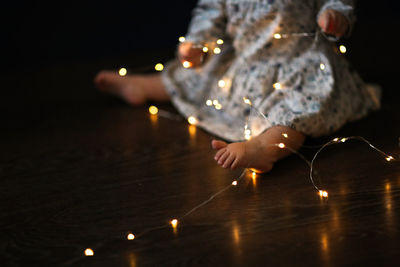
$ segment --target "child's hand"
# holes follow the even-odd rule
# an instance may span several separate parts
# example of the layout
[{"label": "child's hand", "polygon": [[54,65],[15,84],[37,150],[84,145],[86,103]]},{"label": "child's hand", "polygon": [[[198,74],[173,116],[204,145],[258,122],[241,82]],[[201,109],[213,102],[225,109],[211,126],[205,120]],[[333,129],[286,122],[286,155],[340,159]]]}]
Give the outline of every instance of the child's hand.
[{"label": "child's hand", "polygon": [[186,62],[184,61],[190,62],[190,67],[197,67],[201,65],[204,54],[201,48],[197,47],[195,47],[193,43],[189,42],[184,42],[179,45],[178,52],[179,59],[181,63]]},{"label": "child's hand", "polygon": [[341,37],[346,34],[347,31],[349,27],[349,24],[347,18],[339,12],[331,9],[326,9],[318,18],[318,24],[322,30],[326,33],[331,35],[335,35],[337,37]]}]

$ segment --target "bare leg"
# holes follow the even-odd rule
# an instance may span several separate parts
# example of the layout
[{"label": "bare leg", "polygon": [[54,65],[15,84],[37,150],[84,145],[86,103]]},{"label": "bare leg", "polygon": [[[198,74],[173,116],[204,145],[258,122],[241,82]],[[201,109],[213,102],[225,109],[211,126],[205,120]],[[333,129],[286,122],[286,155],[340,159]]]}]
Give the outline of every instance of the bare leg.
[{"label": "bare leg", "polygon": [[[224,141],[214,140],[212,142],[212,146],[217,152],[214,159],[224,168],[229,168],[233,169],[238,168],[250,168],[255,169],[261,172],[267,172],[271,170],[275,162],[291,154],[290,150],[276,146],[274,145],[277,144],[282,143],[291,148],[297,150],[301,147],[305,140],[305,136],[291,128],[283,126],[275,126],[258,136],[248,141],[228,144]],[[283,134],[287,134],[288,138],[285,138]]]},{"label": "bare leg", "polygon": [[160,74],[138,75],[134,75],[120,76],[118,73],[110,71],[102,71],[94,78],[94,83],[99,90],[117,95],[124,99],[127,102],[133,105],[139,105],[144,104],[147,100],[162,101],[168,101],[170,98],[162,82]]}]

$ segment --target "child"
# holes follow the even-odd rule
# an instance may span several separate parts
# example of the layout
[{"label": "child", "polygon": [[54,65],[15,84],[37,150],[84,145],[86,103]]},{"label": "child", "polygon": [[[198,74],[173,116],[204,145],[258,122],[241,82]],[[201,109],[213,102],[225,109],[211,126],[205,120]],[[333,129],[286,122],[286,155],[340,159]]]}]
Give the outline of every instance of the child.
[{"label": "child", "polygon": [[[212,147],[216,150],[215,161],[224,168],[251,168],[264,172],[270,171],[276,161],[290,154],[289,150],[273,145],[281,143],[296,150],[302,146],[306,135],[315,137],[332,133],[349,121],[361,118],[370,110],[379,108],[379,90],[364,83],[356,73],[352,72],[344,58],[334,51],[330,42],[318,33],[321,29],[325,34],[340,37],[350,32],[353,21],[353,5],[352,0],[200,0],[194,11],[186,39],[178,48],[178,60],[171,61],[162,74],[121,76],[112,71],[101,71],[94,80],[100,90],[117,94],[133,105],[143,104],[146,100],[163,101],[170,100],[185,117],[194,116],[197,120],[197,125],[214,134],[233,143],[217,140],[212,140]],[[264,119],[254,118],[254,109],[263,114]],[[192,68],[185,68],[181,64],[185,61]],[[222,50],[213,50],[216,46]]]}]

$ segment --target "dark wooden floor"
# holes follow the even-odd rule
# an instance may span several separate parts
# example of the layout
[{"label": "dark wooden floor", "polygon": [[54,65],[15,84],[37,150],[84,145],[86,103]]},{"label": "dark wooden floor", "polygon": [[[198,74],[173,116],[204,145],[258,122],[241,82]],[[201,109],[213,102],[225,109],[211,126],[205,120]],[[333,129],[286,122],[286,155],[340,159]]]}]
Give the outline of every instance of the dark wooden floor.
[{"label": "dark wooden floor", "polygon": [[[135,108],[96,92],[90,82],[97,69],[89,65],[44,70],[30,75],[7,76],[7,82],[15,88],[32,88],[31,96],[13,104],[4,106],[0,143],[0,225],[0,261],[2,266],[270,266],[396,266],[400,261],[400,166],[398,162],[389,163],[365,144],[355,141],[327,148],[315,164],[323,184],[330,193],[328,201],[321,201],[308,180],[308,166],[294,155],[278,163],[272,172],[253,180],[248,176],[235,187],[225,192],[180,222],[175,232],[169,227],[150,232],[132,241],[125,240],[128,232],[139,233],[151,227],[167,224],[172,218],[179,217],[232,182],[241,172],[223,170],[214,163],[210,141],[213,137],[199,129],[189,128],[185,121],[172,121],[161,117],[152,120],[145,107]],[[339,136],[360,135],[394,156],[399,157],[400,117],[395,99],[386,98],[383,109],[363,120],[348,125],[339,132]],[[82,253],[88,247],[93,248],[95,256],[86,258]],[[300,150],[310,159],[317,149],[304,149]],[[308,140],[308,144],[321,144],[329,138]],[[170,105],[163,107],[174,112]]]}]

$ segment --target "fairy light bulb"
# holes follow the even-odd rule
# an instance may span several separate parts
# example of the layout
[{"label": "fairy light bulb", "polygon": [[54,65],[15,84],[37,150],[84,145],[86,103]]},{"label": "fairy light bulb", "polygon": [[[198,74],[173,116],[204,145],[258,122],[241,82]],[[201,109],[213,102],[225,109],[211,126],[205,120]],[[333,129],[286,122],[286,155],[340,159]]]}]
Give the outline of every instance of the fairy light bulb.
[{"label": "fairy light bulb", "polygon": [[191,68],[192,67],[192,63],[188,61],[183,61],[182,66],[185,68]]},{"label": "fairy light bulb", "polygon": [[189,116],[187,120],[188,120],[188,123],[192,125],[196,125],[197,123],[197,119],[195,117],[191,116]]},{"label": "fairy light bulb", "polygon": [[284,138],[288,138],[288,134],[286,133],[282,133],[282,135]]},{"label": "fairy light bulb", "polygon": [[135,235],[131,233],[130,232],[127,236],[127,239],[130,240],[134,240],[135,239]]},{"label": "fairy light bulb", "polygon": [[275,39],[281,39],[282,37],[283,36],[279,33],[275,33],[274,36]]},{"label": "fairy light bulb", "polygon": [[220,88],[224,88],[226,86],[226,82],[223,80],[219,80],[218,83],[218,85]]},{"label": "fairy light bulb", "polygon": [[126,76],[127,74],[127,69],[125,68],[120,68],[118,72],[119,75],[122,76]]},{"label": "fairy light bulb", "polygon": [[176,219],[174,219],[170,221],[170,225],[171,224],[173,228],[176,228],[178,224],[178,220]]},{"label": "fairy light bulb", "polygon": [[154,68],[155,68],[156,71],[160,71],[159,72],[163,70],[164,68],[163,64],[159,63],[157,63]]},{"label": "fairy light bulb", "polygon": [[339,140],[339,138],[334,138],[333,141],[338,142]]},{"label": "fairy light bulb", "polygon": [[215,47],[217,48],[214,48],[213,52],[215,53],[213,54],[220,54],[221,53],[221,49],[219,47]]},{"label": "fairy light bulb", "polygon": [[284,147],[285,149],[285,144],[284,143],[280,143],[279,142],[278,147],[283,149]]},{"label": "fairy light bulb", "polygon": [[150,106],[149,109],[149,113],[152,115],[156,115],[158,112],[158,108],[155,106]]},{"label": "fairy light bulb", "polygon": [[274,89],[278,90],[282,89],[282,85],[281,84],[277,82],[278,83],[274,83],[273,86]]},{"label": "fairy light bulb", "polygon": [[237,186],[238,182],[236,180],[232,182],[233,187],[234,186]]},{"label": "fairy light bulb", "polygon": [[343,138],[339,141],[343,143],[347,141],[347,138]]},{"label": "fairy light bulb", "polygon": [[385,158],[389,163],[392,159],[393,160],[395,159],[391,156],[389,156]]},{"label": "fairy light bulb", "polygon": [[254,170],[252,173],[252,178],[255,179],[257,174],[256,173]]},{"label": "fairy light bulb", "polygon": [[87,248],[87,250],[86,248],[84,252],[85,256],[93,256],[94,255],[94,251],[90,248]]},{"label": "fairy light bulb", "polygon": [[212,102],[214,106],[218,105],[219,103],[219,101],[217,100],[213,100]]},{"label": "fairy light bulb", "polygon": [[205,54],[206,53],[209,51],[209,48],[205,46],[202,48],[202,50]]},{"label": "fairy light bulb", "polygon": [[182,43],[186,41],[186,38],[184,36],[181,36],[181,38],[180,36],[178,40],[180,40],[178,41]]},{"label": "fairy light bulb", "polygon": [[213,101],[209,99],[206,101],[206,105],[208,106],[212,106],[213,105]]},{"label": "fairy light bulb", "polygon": [[328,192],[324,190],[319,190],[319,193],[320,197],[327,198],[328,196]]},{"label": "fairy light bulb", "polygon": [[343,54],[345,54],[347,52],[347,48],[343,45],[340,45],[339,47],[339,51]]},{"label": "fairy light bulb", "polygon": [[251,101],[247,98],[243,97],[243,100],[245,104],[251,105],[252,104]]},{"label": "fairy light bulb", "polygon": [[221,39],[219,39],[215,42],[220,45],[224,43],[225,42]]},{"label": "fairy light bulb", "polygon": [[222,105],[219,103],[215,105],[215,109],[217,110],[221,110],[222,109]]},{"label": "fairy light bulb", "polygon": [[325,70],[325,66],[322,62],[320,65],[320,69],[323,70]]}]

